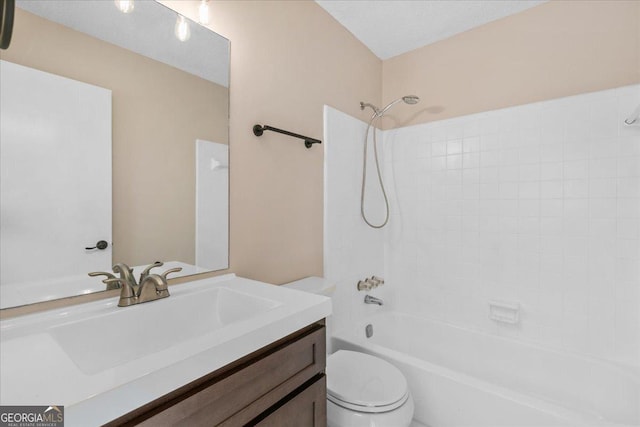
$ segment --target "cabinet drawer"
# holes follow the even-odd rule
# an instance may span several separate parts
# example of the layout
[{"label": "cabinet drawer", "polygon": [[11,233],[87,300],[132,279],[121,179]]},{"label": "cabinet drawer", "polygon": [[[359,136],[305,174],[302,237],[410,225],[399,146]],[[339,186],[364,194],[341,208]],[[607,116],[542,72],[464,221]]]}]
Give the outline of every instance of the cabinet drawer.
[{"label": "cabinet drawer", "polygon": [[134,424],[153,427],[174,425],[211,426],[222,424],[226,426],[244,425],[292,392],[317,374],[323,372],[326,360],[325,347],[325,327],[317,325],[306,333],[267,351],[244,364],[228,372],[224,372],[198,387],[196,391],[186,392],[164,405],[164,409],[160,412],[156,410],[151,417],[141,416],[136,420],[132,420]]},{"label": "cabinet drawer", "polygon": [[324,427],[327,425],[326,412],[326,376],[323,375],[314,382],[309,385],[281,406],[280,406],[268,415],[255,423],[251,423],[252,426],[261,427]]}]

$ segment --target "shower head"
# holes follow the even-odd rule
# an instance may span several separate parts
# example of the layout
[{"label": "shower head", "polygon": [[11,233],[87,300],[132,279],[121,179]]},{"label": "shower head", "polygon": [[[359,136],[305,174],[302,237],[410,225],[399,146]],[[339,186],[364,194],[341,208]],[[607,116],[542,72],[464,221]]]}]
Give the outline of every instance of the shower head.
[{"label": "shower head", "polygon": [[375,105],[368,103],[360,102],[360,107],[363,111],[366,107],[370,107],[374,112],[374,117],[380,117],[393,106],[398,103],[402,101],[409,105],[414,105],[418,103],[420,98],[415,95],[407,95],[393,101],[387,105],[382,109],[378,109]]},{"label": "shower head", "polygon": [[418,103],[420,99],[418,96],[414,95],[408,95],[401,98],[406,103],[410,105],[414,105]]},{"label": "shower head", "polygon": [[377,113],[378,117],[383,115],[393,106],[398,103],[402,101],[409,105],[414,105],[418,103],[419,101],[419,97],[414,95],[406,95],[408,96],[403,96],[403,97],[393,101],[386,106],[378,112]]}]

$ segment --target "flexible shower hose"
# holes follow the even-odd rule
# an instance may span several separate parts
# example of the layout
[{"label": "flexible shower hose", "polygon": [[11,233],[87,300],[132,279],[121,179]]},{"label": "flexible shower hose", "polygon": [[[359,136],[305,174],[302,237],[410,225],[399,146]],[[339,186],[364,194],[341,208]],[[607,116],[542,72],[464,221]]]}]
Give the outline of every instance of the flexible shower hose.
[{"label": "flexible shower hose", "polygon": [[367,219],[364,208],[365,190],[366,179],[367,159],[368,136],[370,128],[371,128],[375,120],[381,117],[378,113],[374,114],[369,122],[365,133],[364,142],[363,172],[362,177],[361,202],[361,214],[363,219],[368,226],[378,229],[384,227],[387,223],[389,219],[389,204],[380,169],[378,156],[376,132],[375,126],[373,126],[373,140],[374,156],[378,178],[384,199],[386,212],[384,222],[378,225],[372,223]]}]

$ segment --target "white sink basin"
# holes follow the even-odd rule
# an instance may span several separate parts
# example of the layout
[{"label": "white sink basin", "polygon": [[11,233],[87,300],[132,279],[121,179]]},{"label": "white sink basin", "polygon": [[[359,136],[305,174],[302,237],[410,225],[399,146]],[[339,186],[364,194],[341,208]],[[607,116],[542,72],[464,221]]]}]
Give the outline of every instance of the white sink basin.
[{"label": "white sink basin", "polygon": [[65,405],[65,426],[89,426],[104,424],[265,346],[329,315],[331,311],[331,304],[328,298],[228,275],[170,286],[171,297],[124,308],[117,307],[117,298],[79,305],[0,321],[0,405]]},{"label": "white sink basin", "polygon": [[199,336],[203,336],[235,322],[246,320],[279,306],[279,302],[246,294],[227,288],[213,288],[205,292],[181,294],[169,299],[158,300],[131,307],[114,309],[105,314],[64,324],[51,328],[49,332],[80,370],[87,374],[93,374],[125,363],[137,358],[172,347]]}]

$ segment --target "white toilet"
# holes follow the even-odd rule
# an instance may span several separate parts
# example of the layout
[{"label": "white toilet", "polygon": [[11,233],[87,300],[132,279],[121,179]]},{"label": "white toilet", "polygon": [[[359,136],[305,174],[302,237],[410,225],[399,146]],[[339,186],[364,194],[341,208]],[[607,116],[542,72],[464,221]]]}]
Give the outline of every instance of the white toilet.
[{"label": "white toilet", "polygon": [[[327,415],[329,427],[408,427],[412,421],[414,405],[405,377],[395,366],[377,357],[363,353],[343,350],[339,350],[327,356],[326,368],[327,382]],[[294,289],[329,296],[333,293],[336,286],[318,277],[310,277],[282,285]],[[328,321],[327,328],[327,341],[331,336],[331,329]]]}]

